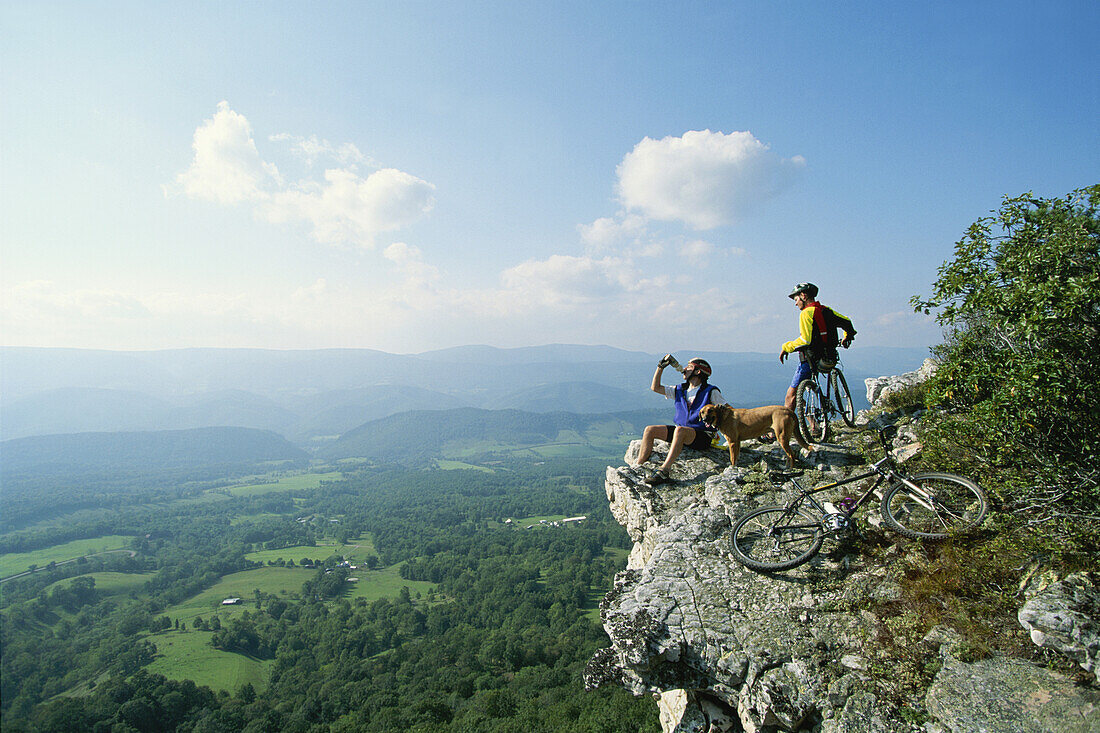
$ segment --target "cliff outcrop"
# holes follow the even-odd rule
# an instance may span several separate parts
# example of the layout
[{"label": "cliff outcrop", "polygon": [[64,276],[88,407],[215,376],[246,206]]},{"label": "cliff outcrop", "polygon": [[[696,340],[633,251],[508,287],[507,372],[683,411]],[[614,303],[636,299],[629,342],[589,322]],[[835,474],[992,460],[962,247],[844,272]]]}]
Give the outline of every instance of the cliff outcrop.
[{"label": "cliff outcrop", "polygon": [[[920,548],[879,528],[875,503],[862,510],[863,539],[830,542],[812,562],[784,573],[761,575],[734,561],[729,545],[732,520],[759,506],[783,503],[791,494],[791,485],[773,477],[786,465],[777,445],[747,441],[735,468],[723,451],[685,452],[673,467],[672,483],[652,489],[633,466],[639,444],[630,445],[623,466],[607,467],[605,487],[612,512],[635,542],[626,567],[601,603],[601,617],[612,644],[592,657],[584,677],[589,687],[613,684],[656,699],[664,731],[801,731],[827,733],[918,731],[936,733],[1100,730],[1100,689],[1075,683],[1069,676],[1020,659],[994,658],[970,661],[954,631],[939,627],[917,639],[880,610],[901,599],[903,573],[919,562]],[[1036,641],[1069,654],[1088,672],[1097,669],[1098,590],[1094,576],[1060,580],[1034,589],[1019,618]],[[873,428],[899,424],[895,447],[908,457],[920,449],[909,426],[920,414],[861,412],[858,429],[837,431],[833,439],[805,459],[805,486],[845,477],[867,463],[863,451],[873,440]],[[869,398],[919,380],[932,368],[927,364],[922,373],[868,381]],[[927,662],[917,674],[896,656],[906,648],[919,648]]]}]

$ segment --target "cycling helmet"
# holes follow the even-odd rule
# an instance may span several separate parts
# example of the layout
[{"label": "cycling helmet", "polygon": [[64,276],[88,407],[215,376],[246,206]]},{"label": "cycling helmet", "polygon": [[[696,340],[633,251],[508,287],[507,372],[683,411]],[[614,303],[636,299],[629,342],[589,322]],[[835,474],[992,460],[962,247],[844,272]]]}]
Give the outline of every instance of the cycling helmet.
[{"label": "cycling helmet", "polygon": [[712,373],[712,369],[708,362],[701,358],[694,358],[689,361],[689,364],[694,364],[699,372],[705,377],[709,377]]},{"label": "cycling helmet", "polygon": [[805,282],[797,284],[788,296],[791,300],[800,293],[806,293],[811,299],[816,298],[818,291],[817,286],[812,283]]}]

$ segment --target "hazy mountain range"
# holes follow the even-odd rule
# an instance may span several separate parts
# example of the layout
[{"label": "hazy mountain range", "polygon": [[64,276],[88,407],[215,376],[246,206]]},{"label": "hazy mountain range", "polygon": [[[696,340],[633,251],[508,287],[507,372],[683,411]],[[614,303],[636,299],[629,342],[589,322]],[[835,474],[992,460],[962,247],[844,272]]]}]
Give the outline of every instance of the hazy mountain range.
[{"label": "hazy mountain range", "polygon": [[[134,352],[10,347],[0,349],[0,437],[6,440],[39,435],[94,432],[178,430],[228,426],[272,431],[303,447],[320,447],[372,421],[415,410],[516,410],[528,413],[572,413],[592,415],[671,408],[648,389],[658,355],[599,346],[549,345],[514,349],[472,346],[408,355],[349,349],[286,351],[239,349],[195,349]],[[676,351],[682,362],[695,355],[707,358],[716,371],[712,380],[733,404],[746,407],[781,402],[794,367],[779,364],[775,354]],[[846,374],[858,407],[865,407],[864,378],[915,370],[927,355],[926,348],[855,348],[843,354]]]}]

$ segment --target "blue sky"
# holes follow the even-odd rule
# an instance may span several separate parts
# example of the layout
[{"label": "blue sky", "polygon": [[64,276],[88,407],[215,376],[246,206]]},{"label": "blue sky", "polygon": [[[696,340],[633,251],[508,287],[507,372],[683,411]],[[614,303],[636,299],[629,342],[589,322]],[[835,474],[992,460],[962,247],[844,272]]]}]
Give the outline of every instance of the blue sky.
[{"label": "blue sky", "polygon": [[471,343],[508,347],[555,343],[603,344],[652,352],[682,349],[773,351],[796,334],[796,313],[785,293],[807,279],[821,286],[821,299],[854,319],[859,345],[925,346],[940,340],[937,326],[908,307],[909,296],[929,293],[937,271],[969,224],[1019,192],[1056,196],[1098,181],[1100,98],[1100,3],[654,2],[68,3],[0,3],[0,284],[3,288],[1,338],[5,345],[130,349],[193,347],[372,348],[404,354]]}]

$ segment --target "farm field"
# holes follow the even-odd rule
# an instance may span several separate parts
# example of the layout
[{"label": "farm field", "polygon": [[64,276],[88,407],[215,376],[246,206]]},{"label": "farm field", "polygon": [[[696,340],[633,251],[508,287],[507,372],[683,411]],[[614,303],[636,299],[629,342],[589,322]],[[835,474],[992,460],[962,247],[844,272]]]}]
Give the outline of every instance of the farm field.
[{"label": "farm field", "polygon": [[[95,590],[102,595],[114,595],[125,594],[131,591],[139,591],[147,581],[155,577],[155,573],[124,573],[109,571],[100,571],[76,577],[91,577],[95,582]],[[76,578],[69,578],[49,585],[43,591],[48,594],[56,587],[70,585]]]},{"label": "farm field", "polygon": [[248,682],[258,693],[266,688],[268,668],[275,662],[257,660],[241,654],[223,651],[213,647],[210,643],[213,632],[190,630],[184,631],[170,631],[151,635],[147,638],[157,646],[158,652],[153,662],[146,668],[150,673],[160,674],[174,680],[191,680],[200,686],[207,686],[216,691],[224,690],[232,694]]},{"label": "farm field", "polygon": [[327,472],[325,473],[308,473],[283,477],[271,482],[256,483],[215,490],[219,493],[227,492],[231,495],[238,497],[255,496],[269,493],[295,491],[310,491],[319,487],[322,481],[339,480],[343,474],[339,472]]},{"label": "farm field", "polygon": [[345,543],[323,542],[316,545],[300,545],[272,550],[261,550],[245,554],[247,559],[266,563],[277,559],[292,560],[297,563],[303,558],[309,558],[315,560],[324,560],[334,555],[338,555],[348,558],[354,565],[365,561],[368,555],[378,554],[370,537],[362,537]]},{"label": "farm field", "polygon": [[361,570],[352,571],[351,577],[357,577],[359,581],[349,584],[348,598],[353,599],[361,598],[369,601],[373,601],[382,598],[398,596],[403,586],[408,586],[413,598],[418,593],[425,595],[435,588],[435,584],[427,581],[408,580],[401,578],[399,572],[400,564],[396,564],[387,568],[379,570]]},{"label": "farm field", "polygon": [[[255,591],[259,590],[266,595],[285,597],[297,596],[305,582],[313,577],[317,571],[309,568],[265,567],[231,574],[224,577],[215,585],[180,603],[166,608],[163,614],[190,627],[196,616],[208,621],[216,614],[222,622],[247,610],[255,610]],[[427,594],[435,585],[426,581],[405,580],[400,577],[400,563],[386,568],[375,570],[360,569],[349,572],[359,581],[348,584],[347,599],[361,598],[371,601],[385,597],[397,597],[402,586],[408,586],[411,593]],[[223,606],[221,601],[232,597],[242,598],[243,603],[236,605]],[[306,550],[319,548],[301,548]]]},{"label": "farm field", "polygon": [[41,568],[52,562],[59,563],[88,555],[117,550],[127,550],[132,537],[120,535],[107,535],[96,538],[77,540],[26,553],[8,553],[0,556],[0,577],[7,577],[26,571],[32,563]]},{"label": "farm field", "polygon": [[[242,613],[246,609],[255,610],[255,589],[269,595],[285,596],[297,595],[305,582],[313,576],[314,570],[301,568],[265,567],[230,574],[223,577],[215,585],[180,603],[166,608],[163,614],[190,626],[194,618],[200,616],[207,620],[213,615],[218,615],[223,623],[228,618]],[[238,605],[222,606],[220,602],[229,597],[243,598],[244,603]]]},{"label": "farm field", "polygon": [[456,460],[442,459],[437,459],[434,463],[436,469],[441,470],[473,470],[480,471],[484,473],[494,473],[493,469],[487,467]]}]

